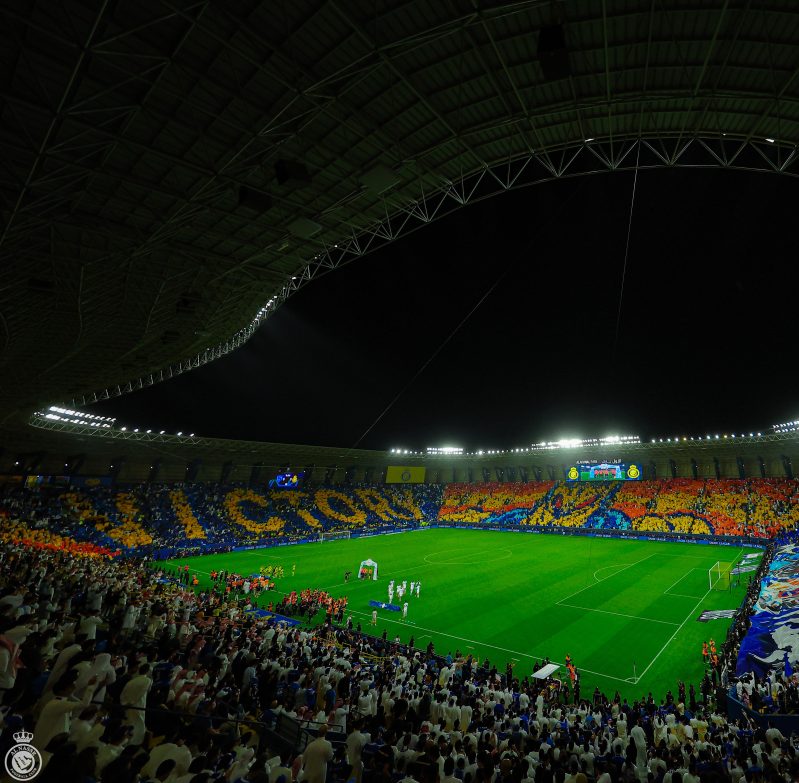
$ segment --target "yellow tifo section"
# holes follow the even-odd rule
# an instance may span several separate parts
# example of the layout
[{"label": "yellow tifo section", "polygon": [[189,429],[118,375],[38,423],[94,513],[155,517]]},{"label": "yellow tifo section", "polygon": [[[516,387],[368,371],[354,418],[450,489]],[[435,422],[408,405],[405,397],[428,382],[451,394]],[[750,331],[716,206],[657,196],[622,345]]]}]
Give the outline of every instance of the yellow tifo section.
[{"label": "yellow tifo section", "polygon": [[171,503],[175,512],[176,518],[183,527],[186,534],[186,538],[194,540],[201,539],[206,539],[206,534],[191,508],[185,493],[183,490],[171,490],[169,494]]},{"label": "yellow tifo section", "polygon": [[77,493],[67,493],[64,497],[64,501],[67,506],[78,518],[82,522],[92,525],[110,538],[129,548],[151,544],[153,540],[151,535],[136,521],[135,517],[139,512],[132,495],[128,493],[120,493],[114,498],[119,517],[119,522],[115,523],[107,516],[97,512],[88,498]]}]

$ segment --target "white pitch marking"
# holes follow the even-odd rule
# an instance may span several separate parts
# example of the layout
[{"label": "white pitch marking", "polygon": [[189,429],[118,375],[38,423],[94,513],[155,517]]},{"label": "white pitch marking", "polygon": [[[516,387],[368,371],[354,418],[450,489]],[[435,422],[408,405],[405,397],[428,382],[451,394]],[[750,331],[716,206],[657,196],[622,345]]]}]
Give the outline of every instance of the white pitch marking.
[{"label": "white pitch marking", "polygon": [[[641,563],[655,556],[657,553],[653,553],[637,561],[629,564],[612,575],[601,580],[602,582],[614,577],[621,573],[628,568]],[[556,602],[557,606],[577,595],[587,590],[596,586],[596,584],[589,584],[589,585]]]},{"label": "white pitch marking", "polygon": [[[673,640],[683,627],[688,620],[693,616],[696,611],[712,590],[711,587],[694,606],[682,622],[645,669],[636,679],[636,684],[641,680],[656,661]],[[743,550],[742,546],[733,562],[740,557]]]},{"label": "white pitch marking", "polygon": [[604,579],[610,578],[616,574],[611,574],[610,576],[603,579],[599,579],[596,575],[600,572],[611,568],[628,567],[633,564],[615,564],[607,566],[602,567],[596,570],[593,575],[594,579],[598,582],[604,581]]},{"label": "white pitch marking", "polygon": [[[485,642],[470,639],[419,626],[415,626],[421,630],[429,631],[433,634],[466,642],[472,642],[473,644],[512,653],[533,660],[536,658],[536,654],[531,654],[518,651]],[[614,680],[621,682],[626,682],[626,679],[600,672],[588,669],[581,666],[580,671]],[[366,617],[371,617],[371,614],[352,609],[352,613]],[[383,622],[387,622],[401,625],[405,625],[400,621],[387,618],[383,618]],[[537,653],[538,657],[545,655],[544,653]]]},{"label": "white pitch marking", "polygon": [[686,577],[695,570],[701,570],[695,567],[690,569],[678,579],[669,587],[664,590],[663,593],[665,595],[670,595],[669,591],[678,584]]},{"label": "white pitch marking", "polygon": [[619,616],[637,620],[653,622],[663,624],[676,626],[678,623],[656,619],[635,615],[626,614],[613,611],[600,609],[589,607],[578,606],[561,602],[557,605],[571,608]]}]

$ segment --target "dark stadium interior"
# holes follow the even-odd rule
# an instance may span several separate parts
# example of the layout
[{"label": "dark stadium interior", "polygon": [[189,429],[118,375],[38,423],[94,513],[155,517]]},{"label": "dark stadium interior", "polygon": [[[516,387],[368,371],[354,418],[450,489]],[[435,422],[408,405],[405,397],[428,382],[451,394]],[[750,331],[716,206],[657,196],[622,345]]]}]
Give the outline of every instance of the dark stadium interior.
[{"label": "dark stadium interior", "polygon": [[799,780],[799,369],[796,362],[799,159],[799,13],[794,0],[602,0],[139,0],[0,3],[0,767],[0,779],[36,783],[788,783]]},{"label": "dark stadium interior", "polygon": [[799,367],[785,355],[795,330],[795,293],[799,279],[797,238],[791,230],[797,184],[792,179],[738,172],[663,170],[642,173],[639,180],[617,347],[614,342],[633,174],[612,174],[554,183],[506,194],[468,208],[312,284],[290,299],[241,350],[175,381],[91,408],[149,428],[200,432],[209,436],[351,447],[498,279],[497,286],[360,445],[374,450],[399,445],[418,448],[452,441],[467,448],[507,448],[560,437],[631,432],[646,438],[756,428],[794,418]]}]

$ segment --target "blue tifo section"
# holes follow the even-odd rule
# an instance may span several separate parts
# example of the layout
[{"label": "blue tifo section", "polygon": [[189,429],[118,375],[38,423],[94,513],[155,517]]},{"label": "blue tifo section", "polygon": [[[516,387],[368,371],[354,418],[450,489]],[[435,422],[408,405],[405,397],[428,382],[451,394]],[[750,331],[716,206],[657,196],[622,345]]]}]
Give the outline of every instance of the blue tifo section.
[{"label": "blue tifo section", "polygon": [[299,620],[274,613],[264,609],[255,608],[245,609],[246,613],[259,618],[269,618],[273,619],[277,622],[280,622],[292,627],[297,626],[301,624]]},{"label": "blue tifo section", "polygon": [[400,612],[402,608],[398,605],[372,600],[368,604],[373,607],[390,611]]},{"label": "blue tifo section", "polygon": [[740,647],[737,668],[737,673],[754,672],[763,678],[771,671],[785,671],[785,655],[794,671],[799,669],[799,616],[799,544],[790,543],[778,548],[761,583],[759,597],[754,607],[749,630]]}]

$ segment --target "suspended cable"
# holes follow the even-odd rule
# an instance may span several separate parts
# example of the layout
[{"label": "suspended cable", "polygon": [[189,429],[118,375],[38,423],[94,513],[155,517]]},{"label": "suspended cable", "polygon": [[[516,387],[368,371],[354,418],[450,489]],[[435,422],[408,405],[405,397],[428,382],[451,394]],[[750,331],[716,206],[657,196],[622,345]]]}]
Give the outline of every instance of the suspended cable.
[{"label": "suspended cable", "polygon": [[361,435],[351,448],[356,448],[364,438],[379,422],[383,418],[406,391],[437,356],[493,291],[506,275],[510,267],[503,272],[457,325],[445,338],[405,385],[399,391],[367,429]]},{"label": "suspended cable", "polygon": [[[540,237],[536,235],[525,245],[524,249],[513,258],[509,262],[500,274],[475,304],[443,340],[428,358],[402,387],[365,431],[360,436],[354,443],[347,452],[354,450],[385,416],[408,389],[440,353],[470,318],[474,314],[514,267],[519,259],[527,256],[532,249],[534,244]],[[550,225],[558,217],[568,203],[581,189],[585,181],[583,177],[575,189],[566,197],[550,220]]]},{"label": "suspended cable", "polygon": [[637,183],[639,168],[639,160],[641,144],[641,140],[639,136],[636,154],[633,183],[629,213],[623,266],[619,297],[612,358],[613,364],[615,364],[619,336],[623,302],[624,288],[629,255],[631,236],[631,232]]}]

